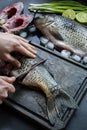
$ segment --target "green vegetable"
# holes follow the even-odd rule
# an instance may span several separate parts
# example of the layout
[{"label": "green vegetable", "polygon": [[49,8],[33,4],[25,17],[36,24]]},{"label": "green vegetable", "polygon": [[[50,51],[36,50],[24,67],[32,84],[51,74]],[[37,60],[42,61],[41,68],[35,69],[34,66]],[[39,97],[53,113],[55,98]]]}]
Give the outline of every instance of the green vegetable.
[{"label": "green vegetable", "polygon": [[62,14],[62,16],[69,17],[67,18],[75,19],[75,11],[71,9],[69,9],[65,10]]},{"label": "green vegetable", "polygon": [[81,13],[77,13],[76,18],[77,21],[81,23],[87,23],[87,13],[83,12],[79,12]]},{"label": "green vegetable", "polygon": [[54,13],[63,13],[65,10],[70,9],[74,10],[76,12],[74,13],[83,12],[87,12],[87,6],[81,4],[81,3],[71,0],[70,1],[68,0],[62,0],[57,2],[53,2],[38,4],[30,4],[28,9],[31,11],[45,12]]}]

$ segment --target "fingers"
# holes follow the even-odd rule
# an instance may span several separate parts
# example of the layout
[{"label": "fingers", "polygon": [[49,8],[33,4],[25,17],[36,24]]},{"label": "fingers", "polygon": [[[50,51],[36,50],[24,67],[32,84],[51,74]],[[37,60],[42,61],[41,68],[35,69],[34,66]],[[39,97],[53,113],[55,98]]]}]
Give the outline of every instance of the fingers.
[{"label": "fingers", "polygon": [[4,103],[3,102],[0,98],[0,104]]},{"label": "fingers", "polygon": [[25,39],[19,36],[15,35],[13,36],[18,40],[22,40],[23,42],[27,42],[28,44],[28,40]]},{"label": "fingers", "polygon": [[28,44],[32,49],[36,50],[36,48],[32,45],[30,45],[29,41]]},{"label": "fingers", "polygon": [[[21,37],[20,36],[14,35],[14,36],[20,42],[20,45],[22,45],[26,50],[30,51],[30,53],[32,53],[32,54],[36,55],[36,50],[35,50],[35,47],[29,44],[29,41]],[[30,55],[27,55],[27,56],[33,57],[33,56]],[[35,56],[34,57],[35,57]]]},{"label": "fingers", "polygon": [[15,89],[13,85],[12,86],[13,82],[17,79],[14,77],[10,77],[4,76],[0,76],[0,80],[1,78],[2,80],[1,84],[2,82],[0,89],[0,95],[2,92],[2,95],[5,91],[9,91],[7,92],[11,93],[15,92]]},{"label": "fingers", "polygon": [[0,56],[2,60],[6,62],[10,62],[10,63],[14,65],[12,66],[20,67],[21,65],[21,64],[16,58],[18,57],[15,56],[14,58],[11,54],[13,53],[11,52],[17,52],[22,54],[23,55],[27,56],[28,57],[35,58],[36,56],[36,51],[35,47],[34,47],[28,43],[29,41],[19,36],[13,34],[5,33],[5,36],[4,41],[5,39],[4,47],[2,44],[2,50],[1,48],[2,51]]},{"label": "fingers", "polygon": [[13,93],[15,92],[15,87],[11,84],[7,82],[5,82],[3,87],[1,88],[0,89],[0,96],[4,97],[5,99],[7,96],[5,98],[5,94],[7,94],[4,92]]},{"label": "fingers", "polygon": [[31,52],[21,45],[22,46],[18,46],[16,50],[22,54],[29,57],[35,58],[37,56]]},{"label": "fingers", "polygon": [[0,99],[3,99],[8,97],[8,91],[7,90],[3,90],[3,91],[0,95]]},{"label": "fingers", "polygon": [[12,93],[15,92],[15,89],[13,85],[11,84],[15,81],[15,77],[14,77],[0,76],[0,104],[2,104],[3,100],[8,97],[8,93]]},{"label": "fingers", "polygon": [[11,84],[9,84],[8,89],[9,94],[10,93],[14,93],[15,91],[15,87]]},{"label": "fingers", "polygon": [[9,85],[9,87],[5,88],[4,88],[2,92],[0,90],[0,104],[2,104],[3,100],[8,97],[8,93],[12,93],[15,92],[15,88],[14,87]]},{"label": "fingers", "polygon": [[15,58],[9,54],[8,53],[4,56],[6,57],[6,61],[10,62],[10,63],[14,65],[12,66],[20,67],[21,65],[21,63]]},{"label": "fingers", "polygon": [[[33,49],[26,46],[27,45],[21,46],[23,45],[17,45],[15,49],[15,50],[24,55],[30,57],[35,58],[37,56],[33,53],[35,53]],[[21,64],[18,60],[8,53],[6,53],[3,58],[4,58],[4,61],[7,61],[11,63],[11,65],[12,63],[14,67],[15,66],[19,68],[21,65]],[[23,44],[23,43],[22,42],[22,44]],[[25,46],[25,47],[24,48],[24,46]],[[28,48],[28,49],[27,50],[27,48]]]},{"label": "fingers", "polygon": [[1,76],[0,77],[0,78],[4,80],[9,83],[11,83],[15,82],[16,78],[14,77]]},{"label": "fingers", "polygon": [[22,46],[33,54],[36,55],[36,51],[35,47],[34,47],[28,43],[23,43],[25,42],[20,41]]},{"label": "fingers", "polygon": [[[20,40],[25,43],[23,44],[27,44],[26,45],[31,47],[31,48],[35,50],[36,48],[33,46],[29,44],[29,41],[21,37],[17,36],[16,38],[19,40]],[[17,37],[18,37],[19,38],[17,38]]]}]

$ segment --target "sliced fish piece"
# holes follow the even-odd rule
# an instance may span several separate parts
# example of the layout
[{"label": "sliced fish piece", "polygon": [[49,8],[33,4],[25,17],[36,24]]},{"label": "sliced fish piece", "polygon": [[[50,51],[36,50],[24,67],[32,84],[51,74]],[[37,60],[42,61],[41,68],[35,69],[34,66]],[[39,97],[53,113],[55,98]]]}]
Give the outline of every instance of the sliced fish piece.
[{"label": "sliced fish piece", "polygon": [[21,13],[23,10],[24,6],[22,2],[16,2],[18,3],[14,3],[14,4],[7,7],[3,9],[0,13],[0,20],[3,20],[3,23],[2,24],[7,22],[8,20],[13,18],[15,16],[19,14],[21,14]]},{"label": "sliced fish piece", "polygon": [[32,15],[26,14],[27,15],[23,14],[22,15],[18,15],[13,19],[9,20],[9,21],[2,25],[2,29],[3,28],[5,32],[14,33],[16,33],[23,29],[25,29],[33,19]]}]

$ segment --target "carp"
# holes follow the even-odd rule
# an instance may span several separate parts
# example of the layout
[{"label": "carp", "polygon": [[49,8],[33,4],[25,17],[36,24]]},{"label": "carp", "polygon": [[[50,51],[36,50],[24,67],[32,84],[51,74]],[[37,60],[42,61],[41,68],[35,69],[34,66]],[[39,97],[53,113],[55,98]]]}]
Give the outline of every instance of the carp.
[{"label": "carp", "polygon": [[82,57],[86,56],[87,54],[87,29],[79,23],[75,21],[60,15],[42,15],[44,16],[36,17],[36,20],[35,18],[34,22],[36,26],[48,39],[49,40],[54,44],[57,49],[62,49],[69,50],[69,51],[78,55]]}]

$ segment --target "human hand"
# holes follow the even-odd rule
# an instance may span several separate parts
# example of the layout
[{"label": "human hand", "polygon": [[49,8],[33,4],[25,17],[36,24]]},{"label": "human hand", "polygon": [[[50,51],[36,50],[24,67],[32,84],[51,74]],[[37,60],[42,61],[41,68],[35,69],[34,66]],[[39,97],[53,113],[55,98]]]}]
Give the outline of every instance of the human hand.
[{"label": "human hand", "polygon": [[26,56],[34,58],[36,57],[36,51],[34,47],[28,43],[28,41],[18,36],[13,34],[5,33],[0,32],[0,57],[3,61],[12,63],[14,66],[19,67],[21,66],[20,62],[11,55],[12,52],[18,52]]},{"label": "human hand", "polygon": [[11,93],[15,92],[15,89],[13,85],[12,85],[15,80],[15,77],[14,77],[0,76],[0,104],[2,104],[3,100],[8,97],[8,94]]}]

